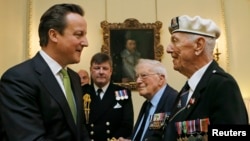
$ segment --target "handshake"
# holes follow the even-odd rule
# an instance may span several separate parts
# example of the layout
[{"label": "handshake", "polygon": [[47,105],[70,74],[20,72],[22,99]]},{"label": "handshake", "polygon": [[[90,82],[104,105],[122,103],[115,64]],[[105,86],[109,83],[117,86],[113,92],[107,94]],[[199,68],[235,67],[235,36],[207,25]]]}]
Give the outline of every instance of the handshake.
[{"label": "handshake", "polygon": [[119,137],[117,140],[114,136],[113,138],[107,140],[110,141],[132,141],[130,139],[126,139],[122,137]]},{"label": "handshake", "polygon": [[119,141],[114,137],[113,136],[110,140],[108,137],[108,141]]}]

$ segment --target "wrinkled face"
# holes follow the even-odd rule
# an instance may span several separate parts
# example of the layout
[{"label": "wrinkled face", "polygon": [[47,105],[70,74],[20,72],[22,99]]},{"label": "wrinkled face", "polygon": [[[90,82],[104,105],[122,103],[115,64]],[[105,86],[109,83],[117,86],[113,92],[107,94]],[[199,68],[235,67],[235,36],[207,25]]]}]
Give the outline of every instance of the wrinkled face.
[{"label": "wrinkled face", "polygon": [[102,87],[104,86],[110,81],[112,73],[112,69],[111,66],[108,61],[100,64],[98,64],[94,63],[90,68],[91,76],[93,81],[97,86]]},{"label": "wrinkled face", "polygon": [[87,30],[87,25],[86,21],[81,15],[74,13],[70,13],[65,17],[67,25],[65,29],[64,30],[62,35],[52,28],[49,32],[50,39],[56,44],[52,47],[53,51],[53,56],[52,56],[57,62],[63,66],[65,66],[69,64],[79,63],[81,54],[83,48],[88,46],[88,41],[86,36]]},{"label": "wrinkled face", "polygon": [[134,40],[127,40],[126,44],[126,48],[130,51],[133,52],[136,48],[136,41]]},{"label": "wrinkled face", "polygon": [[173,68],[183,74],[186,74],[188,70],[185,69],[189,69],[187,68],[192,67],[195,60],[195,50],[196,44],[189,39],[187,34],[186,33],[182,33],[176,32],[177,33],[173,33],[171,37],[171,43],[168,45],[167,49],[167,53],[171,54],[171,56],[173,59]]},{"label": "wrinkled face", "polygon": [[140,95],[144,97],[149,100],[153,97],[156,93],[165,83],[165,76],[162,75],[151,71],[150,68],[152,67],[145,65],[141,65],[137,68],[136,73],[136,83],[137,89]]},{"label": "wrinkled face", "polygon": [[87,71],[79,71],[79,74],[78,72],[81,82],[81,84],[82,86],[89,83],[89,76]]}]

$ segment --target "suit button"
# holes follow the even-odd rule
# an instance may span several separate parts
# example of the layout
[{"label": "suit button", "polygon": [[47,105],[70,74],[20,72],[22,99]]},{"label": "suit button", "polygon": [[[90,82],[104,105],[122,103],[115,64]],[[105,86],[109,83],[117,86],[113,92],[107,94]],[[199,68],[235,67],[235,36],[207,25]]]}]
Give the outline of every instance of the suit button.
[{"label": "suit button", "polygon": [[89,125],[92,127],[94,127],[94,124]]},{"label": "suit button", "polygon": [[93,135],[94,135],[94,131],[90,131],[90,134]]},{"label": "suit button", "polygon": [[110,124],[110,122],[107,121],[106,124],[108,127]]},{"label": "suit button", "polygon": [[109,134],[110,134],[110,130],[106,130],[106,133]]}]

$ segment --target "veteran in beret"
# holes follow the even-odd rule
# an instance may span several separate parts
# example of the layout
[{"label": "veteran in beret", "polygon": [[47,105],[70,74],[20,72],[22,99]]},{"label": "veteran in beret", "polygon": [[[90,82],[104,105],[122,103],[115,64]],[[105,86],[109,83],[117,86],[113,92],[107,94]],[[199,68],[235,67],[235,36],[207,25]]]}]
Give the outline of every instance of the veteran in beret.
[{"label": "veteran in beret", "polygon": [[245,107],[240,89],[236,81],[233,76],[223,70],[213,58],[213,52],[217,39],[219,38],[221,33],[219,28],[214,21],[197,16],[192,17],[185,15],[172,18],[169,29],[171,36],[170,42],[167,48],[166,52],[171,55],[173,63],[173,68],[187,78],[186,84],[180,92],[175,102],[172,113],[165,124],[165,129],[163,139],[165,141],[190,140],[207,139],[208,125],[228,124],[233,125],[248,124],[248,117],[246,107]]}]

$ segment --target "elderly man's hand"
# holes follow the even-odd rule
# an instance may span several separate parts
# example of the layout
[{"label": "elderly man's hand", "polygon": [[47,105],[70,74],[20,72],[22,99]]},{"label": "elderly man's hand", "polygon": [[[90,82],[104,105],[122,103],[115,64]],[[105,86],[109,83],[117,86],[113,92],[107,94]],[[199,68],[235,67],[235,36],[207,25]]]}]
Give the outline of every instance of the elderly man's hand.
[{"label": "elderly man's hand", "polygon": [[117,141],[132,141],[130,139],[126,139],[122,137],[119,137]]}]

